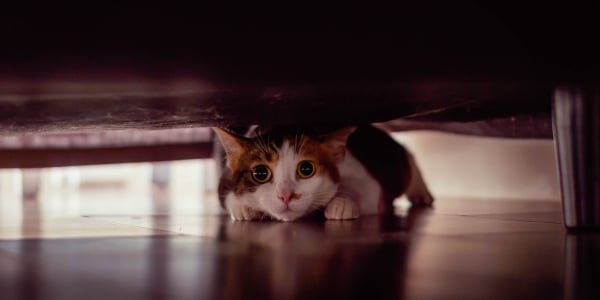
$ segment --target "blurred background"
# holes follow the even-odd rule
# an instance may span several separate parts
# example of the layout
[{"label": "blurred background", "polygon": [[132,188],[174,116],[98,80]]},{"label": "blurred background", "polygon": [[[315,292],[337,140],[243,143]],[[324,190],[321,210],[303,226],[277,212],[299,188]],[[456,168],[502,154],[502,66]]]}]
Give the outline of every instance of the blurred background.
[{"label": "blurred background", "polygon": [[[220,212],[216,192],[218,182],[215,159],[190,159],[155,163],[131,163],[28,169],[0,169],[0,215],[5,219],[10,216],[21,217],[28,203],[36,203],[41,213],[48,215],[56,214],[89,215],[143,215],[162,214],[193,215]],[[559,201],[560,193],[552,140],[534,139],[504,139],[469,136],[428,131],[412,131],[393,134],[396,139],[412,151],[433,194],[441,201],[448,197],[477,198],[491,201],[498,200],[516,200],[521,199],[547,201]]]}]

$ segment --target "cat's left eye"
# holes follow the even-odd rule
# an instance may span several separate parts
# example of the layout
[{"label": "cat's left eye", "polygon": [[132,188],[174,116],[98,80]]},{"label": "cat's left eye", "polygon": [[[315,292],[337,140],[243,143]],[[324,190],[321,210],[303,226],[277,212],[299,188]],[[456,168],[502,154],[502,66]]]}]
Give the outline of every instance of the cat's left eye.
[{"label": "cat's left eye", "polygon": [[297,173],[299,177],[304,179],[312,177],[315,174],[316,170],[314,163],[310,161],[302,161],[298,164],[297,169]]}]

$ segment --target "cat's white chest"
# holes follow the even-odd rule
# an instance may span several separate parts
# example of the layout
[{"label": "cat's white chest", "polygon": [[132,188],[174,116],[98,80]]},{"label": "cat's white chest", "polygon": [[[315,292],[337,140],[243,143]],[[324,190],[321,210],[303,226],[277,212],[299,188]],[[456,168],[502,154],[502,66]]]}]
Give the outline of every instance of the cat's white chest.
[{"label": "cat's white chest", "polygon": [[382,190],[380,185],[369,173],[366,169],[351,153],[347,152],[345,158],[338,166],[340,177],[340,182],[338,190],[338,195],[347,196],[356,201],[360,208],[361,215],[372,214],[378,213],[378,207],[382,194]]}]

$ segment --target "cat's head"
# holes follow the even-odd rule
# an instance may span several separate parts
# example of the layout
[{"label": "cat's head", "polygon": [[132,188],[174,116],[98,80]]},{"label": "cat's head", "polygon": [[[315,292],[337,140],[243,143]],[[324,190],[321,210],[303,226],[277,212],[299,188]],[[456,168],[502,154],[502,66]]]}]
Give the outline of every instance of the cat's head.
[{"label": "cat's head", "polygon": [[276,219],[286,221],[292,221],[326,205],[336,195],[340,177],[337,164],[344,160],[346,153],[346,140],[354,128],[345,128],[324,134],[310,133],[297,130],[280,130],[274,129],[267,134],[259,134],[251,138],[242,137],[218,128],[214,128],[225,150],[227,157],[227,167],[231,170],[232,191],[236,201],[240,201],[245,205],[268,214]]}]

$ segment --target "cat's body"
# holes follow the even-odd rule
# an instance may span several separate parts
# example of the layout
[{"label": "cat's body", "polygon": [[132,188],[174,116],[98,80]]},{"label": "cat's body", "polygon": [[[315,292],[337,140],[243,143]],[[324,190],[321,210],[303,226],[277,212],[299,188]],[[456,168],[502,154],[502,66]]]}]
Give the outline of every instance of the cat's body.
[{"label": "cat's body", "polygon": [[327,219],[351,219],[363,215],[385,212],[392,210],[392,201],[405,192],[414,205],[430,205],[433,200],[424,183],[412,156],[386,133],[371,126],[345,128],[325,133],[304,128],[290,127],[252,130],[243,137],[221,129],[215,129],[227,153],[227,166],[224,170],[219,187],[219,197],[232,218],[236,220],[251,220],[269,217],[284,221],[292,221],[322,209]]}]

